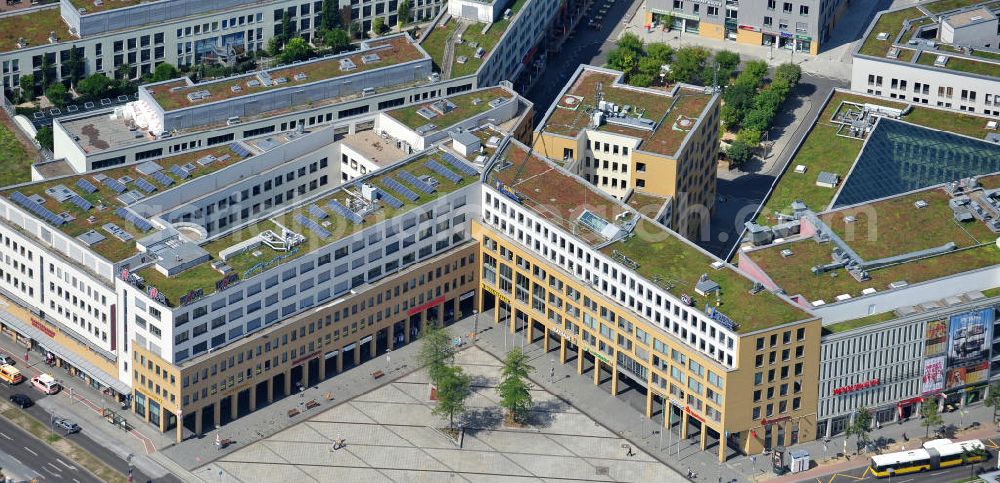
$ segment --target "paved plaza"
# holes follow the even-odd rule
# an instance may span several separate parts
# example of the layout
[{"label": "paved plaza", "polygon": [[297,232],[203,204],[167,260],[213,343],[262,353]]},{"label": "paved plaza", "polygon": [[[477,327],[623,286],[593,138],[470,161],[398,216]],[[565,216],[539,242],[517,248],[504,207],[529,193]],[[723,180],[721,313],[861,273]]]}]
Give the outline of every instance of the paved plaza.
[{"label": "paved plaza", "polygon": [[[627,457],[629,443],[551,394],[541,390],[532,391],[536,405],[529,427],[510,428],[503,425],[495,389],[501,361],[473,346],[458,353],[456,360],[472,378],[474,393],[469,399],[463,422],[467,428],[461,449],[434,428],[445,426],[447,422],[430,413],[434,403],[428,400],[427,372],[422,368],[389,384],[338,405],[303,422],[225,456],[193,472],[205,481],[219,481],[221,468],[223,481],[310,481],[427,482],[458,481],[483,482],[554,481],[684,481],[679,475],[638,448]],[[334,439],[346,439],[346,448],[332,450]]]}]

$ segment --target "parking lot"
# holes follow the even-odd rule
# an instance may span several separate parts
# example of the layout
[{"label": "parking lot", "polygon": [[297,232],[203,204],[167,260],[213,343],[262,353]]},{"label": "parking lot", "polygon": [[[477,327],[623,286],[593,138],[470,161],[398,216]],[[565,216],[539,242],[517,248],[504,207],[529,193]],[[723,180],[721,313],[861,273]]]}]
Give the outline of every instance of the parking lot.
[{"label": "parking lot", "polygon": [[34,112],[29,118],[36,128],[51,125],[54,119],[95,110],[105,109],[125,104],[130,101],[138,99],[138,92],[132,96],[122,95],[115,97],[104,98],[97,101],[88,101],[81,104],[74,104],[66,106],[62,108],[54,107]]}]

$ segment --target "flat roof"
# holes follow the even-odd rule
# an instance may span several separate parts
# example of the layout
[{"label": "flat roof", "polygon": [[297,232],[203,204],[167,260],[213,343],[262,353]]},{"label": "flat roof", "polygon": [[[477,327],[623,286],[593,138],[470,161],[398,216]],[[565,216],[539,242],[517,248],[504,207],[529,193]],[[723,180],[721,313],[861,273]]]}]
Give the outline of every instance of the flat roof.
[{"label": "flat roof", "polygon": [[[959,8],[968,8],[947,18],[966,19],[970,22],[974,16],[986,14],[993,16],[992,11],[1000,8],[1000,1],[942,0],[934,3],[881,12],[872,23],[863,40],[856,48],[855,54],[876,57],[883,61],[907,65],[917,64],[934,69],[950,70],[991,77],[1000,77],[1000,50],[976,48],[969,54],[957,46],[941,43],[939,33],[935,39],[920,35],[920,28],[937,23],[937,14]],[[938,57],[944,57],[945,63],[940,63]]]},{"label": "flat roof", "polygon": [[[121,195],[94,177],[106,177],[118,180],[126,175],[133,180],[125,183],[127,190],[149,196],[137,187],[138,180],[145,180],[158,190],[153,194],[183,186],[186,182],[212,173],[243,160],[228,145],[224,145],[162,158],[152,162],[162,168],[159,172],[174,182],[168,188],[151,175],[145,175],[138,169],[147,163],[141,163],[78,175],[63,177],[4,188],[0,195],[10,198],[15,191],[27,196],[39,195],[44,201],[41,205],[55,214],[66,213],[75,219],[57,228],[70,237],[78,237],[93,230],[104,236],[103,240],[90,246],[91,250],[112,262],[117,262],[130,257],[136,253],[135,241],[149,234],[140,230],[133,224],[115,214],[115,209],[130,205],[117,198]],[[62,185],[91,204],[93,208],[85,210],[68,201],[61,202],[46,193],[47,189]],[[106,231],[103,227],[111,222],[133,238],[123,240]],[[194,168],[189,171],[190,176],[185,179],[171,171],[172,165],[183,166],[188,164]],[[95,191],[90,194],[76,184],[82,180],[92,185]],[[216,160],[206,165],[196,162],[211,155]]]},{"label": "flat roof", "polygon": [[[817,187],[815,181],[820,172],[829,172],[839,175],[841,180],[845,179],[854,167],[864,144],[864,139],[839,135],[845,133],[842,123],[849,112],[859,112],[864,105],[872,105],[895,109],[905,109],[908,104],[888,99],[866,95],[844,90],[835,90],[799,149],[767,199],[757,219],[757,223],[769,225],[778,223],[775,212],[790,213],[790,204],[796,200],[802,200],[813,210],[818,212],[826,210],[838,192],[838,188]],[[900,120],[910,124],[936,130],[950,132],[979,139],[994,131],[987,128],[988,118],[915,104]],[[892,142],[902,150],[895,156],[906,157],[909,148],[906,139],[896,138]],[[794,172],[797,165],[806,166],[806,173]],[[893,192],[886,192],[877,197],[889,196]],[[914,140],[916,146],[926,141]]]},{"label": "flat roof", "polygon": [[[831,241],[822,241],[812,236],[793,236],[786,242],[746,250],[744,254],[757,265],[780,287],[789,295],[801,295],[811,302],[821,300],[830,304],[843,294],[858,298],[867,288],[882,292],[890,289],[889,284],[902,281],[913,284],[1000,264],[1000,252],[995,243],[997,235],[978,219],[962,222],[956,221],[948,202],[953,198],[942,185],[850,207],[819,213],[818,218],[866,262],[910,254],[911,258],[891,259],[881,266],[867,269],[870,280],[859,281],[843,268],[829,270],[819,274],[814,273],[813,268],[834,262],[833,250],[838,246]],[[950,249],[942,247],[953,244]]]},{"label": "flat roof", "polygon": [[[427,102],[385,111],[385,114],[413,130],[426,126],[433,125],[432,129],[427,130],[424,134],[446,129],[459,122],[485,112],[493,108],[490,103],[497,99],[509,100],[516,97],[502,87],[491,87],[438,99]],[[433,116],[428,118],[420,113]]]},{"label": "flat roof", "polygon": [[597,107],[596,94],[599,86],[604,101],[613,103],[621,107],[629,106],[630,112],[626,116],[634,119],[637,115],[654,123],[653,130],[648,130],[609,122],[605,122],[595,130],[615,133],[640,139],[639,150],[673,157],[690,131],[697,127],[704,112],[714,96],[702,90],[676,86],[672,94],[664,91],[631,87],[621,83],[621,73],[584,66],[569,82],[567,87],[547,117],[542,123],[541,132],[576,138],[582,131],[593,129],[589,112]]},{"label": "flat roof", "polygon": [[[440,72],[445,72],[444,65],[444,54],[447,44],[454,42],[452,37],[460,28],[464,28],[462,35],[462,43],[454,45],[451,61],[450,79],[476,73],[483,63],[492,53],[502,37],[512,24],[528,0],[515,0],[511,6],[512,16],[508,19],[501,18],[490,24],[486,24],[469,20],[452,17],[446,25],[438,25],[422,40],[421,45],[433,59]],[[476,53],[479,48],[484,49],[484,55],[477,57]],[[458,63],[459,57],[466,57],[466,62]]]},{"label": "flat roof", "polygon": [[[0,17],[0,52],[10,52],[18,50],[17,43],[21,37],[27,42],[26,48],[35,47],[41,45],[48,45],[50,33],[55,32],[59,42],[79,40],[79,36],[70,35],[69,27],[62,18],[59,6]],[[21,0],[26,3],[31,0]]]},{"label": "flat roof", "polygon": [[407,154],[396,146],[394,142],[384,139],[371,130],[367,130],[357,133],[348,135],[341,140],[342,147],[349,147],[360,154],[373,163],[382,168],[392,165],[407,158]]},{"label": "flat roof", "polygon": [[98,112],[79,117],[59,120],[60,124],[74,140],[84,153],[88,155],[104,151],[142,143],[154,141],[154,137],[147,132],[140,129],[132,129],[122,120],[111,119],[111,112]]},{"label": "flat roof", "polygon": [[498,182],[519,195],[521,204],[530,208],[544,218],[568,231],[593,247],[606,243],[608,239],[588,224],[579,221],[584,212],[590,212],[609,224],[614,224],[620,215],[633,216],[631,210],[593,187],[578,176],[570,174],[543,159],[541,155],[530,150],[521,143],[511,141],[496,158],[495,165],[488,175],[487,182],[492,186],[496,186]]},{"label": "flat roof", "polygon": [[627,205],[645,215],[655,219],[656,215],[661,211],[665,203],[669,201],[669,197],[659,195],[638,190],[633,190],[631,194],[626,201]]},{"label": "flat roof", "polygon": [[[625,205],[596,189],[584,180],[531,152],[519,142],[511,141],[494,162],[494,169],[488,173],[487,183],[491,186],[501,185],[518,196],[522,205],[574,235],[580,240],[625,265],[620,255],[636,263],[636,273],[677,296],[688,295],[695,299],[694,307],[703,308],[705,303],[715,304],[715,295],[706,299],[696,295],[694,289],[703,273],[722,287],[720,310],[740,325],[736,331],[744,333],[813,317],[792,303],[766,291],[750,294],[755,283],[727,265],[717,271],[711,264],[721,261],[658,223],[639,217]],[[608,238],[593,229],[603,224],[599,222],[620,228],[619,236]],[[601,220],[597,222],[582,222],[585,211]]]},{"label": "flat roof", "polygon": [[992,20],[997,17],[988,9],[984,7],[974,9],[965,11],[946,17],[946,21],[954,27],[960,27],[988,20]]},{"label": "flat roof", "polygon": [[[366,48],[347,54],[321,58],[311,61],[273,68],[266,71],[272,79],[285,78],[284,82],[266,86],[258,80],[258,73],[251,73],[240,76],[190,85],[183,80],[179,80],[151,85],[143,86],[166,112],[222,100],[237,98],[269,90],[283,89],[327,79],[341,77],[424,58],[424,53],[405,34],[391,37],[368,41]],[[187,94],[206,91],[210,94],[203,99],[191,101]],[[342,59],[350,59],[354,67],[349,70],[341,70]],[[364,62],[363,58],[376,53],[380,59],[374,61]],[[234,90],[233,86],[238,86],[240,90]]]},{"label": "flat roof", "polygon": [[[230,258],[225,262],[242,280],[262,272],[262,262],[271,262],[267,269],[284,264],[362,230],[367,227],[401,215],[479,180],[477,175],[463,175],[457,183],[450,181],[425,165],[432,158],[444,166],[449,166],[438,149],[431,149],[395,166],[368,176],[358,178],[325,193],[289,207],[283,211],[258,220],[210,241],[200,246],[210,254],[211,259],[171,277],[165,276],[151,267],[136,272],[150,286],[154,286],[164,295],[171,306],[176,306],[181,296],[193,290],[202,289],[205,295],[215,292],[215,283],[223,276],[211,266],[211,262],[221,260],[220,252],[242,242],[250,240],[267,230],[280,234],[283,226],[305,238],[296,251],[280,252],[263,245]],[[362,222],[355,224],[342,215],[327,206],[333,200],[346,207],[351,201],[359,198],[362,184],[373,185],[390,194],[402,203],[398,209],[382,201],[373,209],[362,214]],[[419,178],[427,176],[437,181],[435,193],[426,194],[400,176],[402,169]],[[419,196],[411,200],[392,188],[391,178]],[[305,218],[331,235],[325,238],[314,228],[304,226],[299,222]],[[320,218],[313,204],[327,216]]]},{"label": "flat roof", "polygon": [[144,3],[151,3],[159,0],[102,0],[100,6],[93,0],[69,0],[72,5],[78,9],[85,9],[86,13],[83,15],[106,11],[138,5]]}]

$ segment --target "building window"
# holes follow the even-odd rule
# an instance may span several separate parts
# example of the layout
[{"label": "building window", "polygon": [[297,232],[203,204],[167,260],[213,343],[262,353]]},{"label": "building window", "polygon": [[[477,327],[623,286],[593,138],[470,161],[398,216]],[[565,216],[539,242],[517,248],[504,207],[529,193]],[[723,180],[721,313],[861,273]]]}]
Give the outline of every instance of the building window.
[{"label": "building window", "polygon": [[765,16],[763,22],[764,26],[772,26],[773,24],[773,18],[769,16]]},{"label": "building window", "polygon": [[788,2],[783,2],[783,12],[786,13],[791,13],[792,11],[792,3]]},{"label": "building window", "polygon": [[800,15],[803,16],[808,16],[809,14],[809,6],[805,5],[801,5],[800,8]]}]

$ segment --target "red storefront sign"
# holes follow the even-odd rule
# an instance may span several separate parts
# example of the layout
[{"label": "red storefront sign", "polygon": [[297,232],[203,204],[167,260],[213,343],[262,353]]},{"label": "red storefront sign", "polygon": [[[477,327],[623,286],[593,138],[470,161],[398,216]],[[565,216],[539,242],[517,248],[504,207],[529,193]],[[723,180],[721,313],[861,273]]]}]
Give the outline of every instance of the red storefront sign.
[{"label": "red storefront sign", "polygon": [[292,366],[297,365],[302,362],[313,358],[318,356],[322,351],[316,351],[311,353],[292,361]]},{"label": "red storefront sign", "polygon": [[696,414],[687,406],[685,406],[685,412],[691,417],[693,417],[699,421],[703,423],[705,422],[704,418]]},{"label": "red storefront sign", "polygon": [[876,386],[880,384],[880,380],[877,378],[855,384],[836,388],[832,391],[834,395],[839,395],[848,393]]},{"label": "red storefront sign", "polygon": [[56,333],[45,324],[33,318],[31,320],[32,326],[38,329],[44,333],[51,338],[55,337]]},{"label": "red storefront sign", "polygon": [[412,308],[407,311],[407,315],[410,316],[421,312],[444,302],[446,297],[442,296],[430,301],[424,304]]},{"label": "red storefront sign", "polygon": [[903,406],[911,404],[921,403],[925,400],[924,399],[923,397],[916,397],[908,399],[899,402],[897,405],[899,406]]},{"label": "red storefront sign", "polygon": [[785,421],[790,419],[790,416],[782,416],[782,417],[771,419],[770,420],[765,418],[760,420],[760,424],[763,426],[774,424]]}]

